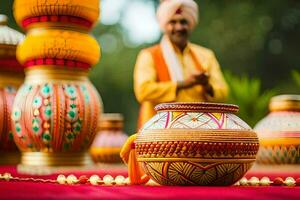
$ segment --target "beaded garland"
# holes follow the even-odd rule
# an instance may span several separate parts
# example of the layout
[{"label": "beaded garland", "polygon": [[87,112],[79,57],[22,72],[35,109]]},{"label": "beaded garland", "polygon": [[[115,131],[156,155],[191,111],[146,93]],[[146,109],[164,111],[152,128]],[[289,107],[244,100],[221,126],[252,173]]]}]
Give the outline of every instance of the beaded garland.
[{"label": "beaded garland", "polygon": [[238,181],[236,185],[245,186],[300,186],[300,178],[295,179],[292,177],[288,177],[284,180],[280,177],[274,178],[276,179],[271,180],[267,177],[263,177],[260,179],[256,177],[252,177],[249,179],[248,179],[244,177],[239,182]]},{"label": "beaded garland", "polygon": [[[106,175],[101,178],[101,177],[97,175],[93,175],[88,178],[86,175],[81,175],[78,179],[75,175],[71,174],[67,176],[61,174],[57,176],[56,180],[52,179],[31,178],[25,178],[15,177],[8,173],[0,174],[0,181],[12,181],[37,182],[46,183],[74,185],[81,185],[88,184],[96,186],[96,185],[107,186],[111,186],[115,185],[119,186],[130,185],[130,181],[128,177],[126,178],[123,176],[119,175],[114,178],[110,175]],[[300,186],[300,178],[288,177],[284,179],[280,177],[274,178],[276,179],[271,180],[267,177],[263,177],[260,179],[256,177],[252,177],[248,179],[244,177],[237,182],[234,186],[290,186],[288,187]],[[149,185],[157,185],[155,184],[146,184]]]},{"label": "beaded garland", "polygon": [[102,178],[97,175],[93,175],[88,178],[86,175],[83,175],[78,178],[74,175],[73,174],[66,176],[62,174],[58,175],[56,179],[57,180],[51,179],[31,178],[26,178],[14,177],[9,173],[2,173],[4,174],[0,174],[0,181],[16,181],[35,182],[61,184],[75,185],[75,184],[79,185],[83,184],[100,185],[105,185],[109,186],[116,185],[129,185],[129,177],[125,178],[124,176],[119,175],[114,178],[110,175],[106,175],[102,177]]}]

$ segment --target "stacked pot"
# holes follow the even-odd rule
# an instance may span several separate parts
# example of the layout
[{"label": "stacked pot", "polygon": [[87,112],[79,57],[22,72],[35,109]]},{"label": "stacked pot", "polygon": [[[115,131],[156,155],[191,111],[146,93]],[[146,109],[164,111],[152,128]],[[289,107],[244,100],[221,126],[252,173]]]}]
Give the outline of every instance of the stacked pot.
[{"label": "stacked pot", "polygon": [[16,21],[27,33],[25,40],[18,46],[17,53],[18,60],[25,67],[25,81],[17,93],[12,112],[14,141],[22,152],[21,169],[28,169],[32,171],[42,166],[70,166],[87,165],[92,162],[87,152],[94,138],[101,109],[101,100],[96,90],[88,78],[89,68],[97,63],[100,57],[100,48],[97,42],[89,33],[94,24],[98,21],[99,11],[99,0],[76,1],[64,0],[56,1],[14,0],[14,13]]}]

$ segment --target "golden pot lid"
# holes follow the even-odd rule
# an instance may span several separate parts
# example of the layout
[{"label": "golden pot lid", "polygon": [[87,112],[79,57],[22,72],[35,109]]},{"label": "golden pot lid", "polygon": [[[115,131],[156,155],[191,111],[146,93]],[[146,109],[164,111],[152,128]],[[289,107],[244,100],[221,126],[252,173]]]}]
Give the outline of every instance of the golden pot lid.
[{"label": "golden pot lid", "polygon": [[274,111],[300,111],[300,95],[280,95],[273,97],[270,101],[269,108],[271,112]]},{"label": "golden pot lid", "polygon": [[5,15],[0,14],[0,57],[6,57],[4,58],[11,57],[15,57],[16,51],[16,46],[24,39],[24,35],[21,33],[7,26],[7,16]]},{"label": "golden pot lid", "polygon": [[124,119],[122,114],[118,113],[103,113],[99,120],[99,128],[100,130],[109,129],[122,129],[124,124]]}]

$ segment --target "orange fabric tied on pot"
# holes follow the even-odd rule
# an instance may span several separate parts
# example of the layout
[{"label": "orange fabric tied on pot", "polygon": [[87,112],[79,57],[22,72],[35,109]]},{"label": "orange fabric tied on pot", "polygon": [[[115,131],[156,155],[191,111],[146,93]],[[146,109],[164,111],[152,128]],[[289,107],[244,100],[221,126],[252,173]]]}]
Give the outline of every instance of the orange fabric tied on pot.
[{"label": "orange fabric tied on pot", "polygon": [[138,135],[134,134],[128,138],[125,144],[124,144],[120,153],[120,156],[124,162],[125,163],[128,165],[128,175],[130,179],[130,183],[134,185],[142,184],[146,184],[150,179],[150,177],[145,174],[141,168],[141,167],[137,160],[136,153],[135,144],[136,136]]}]

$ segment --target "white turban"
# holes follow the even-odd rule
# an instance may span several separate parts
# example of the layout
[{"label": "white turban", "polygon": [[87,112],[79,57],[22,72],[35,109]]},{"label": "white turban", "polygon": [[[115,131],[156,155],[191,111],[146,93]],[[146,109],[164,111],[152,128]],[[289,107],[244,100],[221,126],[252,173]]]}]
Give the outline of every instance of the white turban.
[{"label": "white turban", "polygon": [[192,29],[195,27],[198,22],[198,7],[194,0],[165,0],[160,3],[160,4],[157,11],[157,16],[159,24],[162,30],[164,31],[167,24],[174,15],[180,10],[180,14],[184,16],[187,21]]}]

